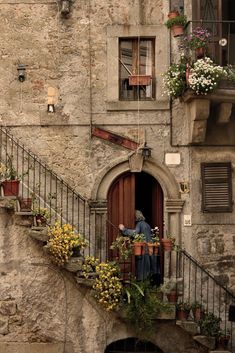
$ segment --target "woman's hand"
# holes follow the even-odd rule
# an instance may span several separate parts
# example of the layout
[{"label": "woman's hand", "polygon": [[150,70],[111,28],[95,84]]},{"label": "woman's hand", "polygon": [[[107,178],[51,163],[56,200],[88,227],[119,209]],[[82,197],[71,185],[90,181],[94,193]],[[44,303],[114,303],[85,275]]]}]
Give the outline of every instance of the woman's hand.
[{"label": "woman's hand", "polygon": [[118,224],[120,225],[118,226],[120,230],[122,230],[126,227],[122,224]]}]

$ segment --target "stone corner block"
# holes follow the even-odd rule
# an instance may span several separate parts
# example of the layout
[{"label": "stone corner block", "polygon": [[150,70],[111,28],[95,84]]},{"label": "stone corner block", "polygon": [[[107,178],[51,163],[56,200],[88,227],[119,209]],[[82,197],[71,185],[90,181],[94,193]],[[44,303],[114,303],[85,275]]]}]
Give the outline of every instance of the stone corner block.
[{"label": "stone corner block", "polygon": [[15,315],[17,310],[16,303],[13,301],[3,301],[1,302],[0,303],[0,314],[3,315],[8,316]]},{"label": "stone corner block", "polygon": [[[8,319],[7,317],[3,316],[0,315],[0,335],[4,335],[8,334],[9,330]],[[1,349],[0,348],[0,353],[1,353]]]}]

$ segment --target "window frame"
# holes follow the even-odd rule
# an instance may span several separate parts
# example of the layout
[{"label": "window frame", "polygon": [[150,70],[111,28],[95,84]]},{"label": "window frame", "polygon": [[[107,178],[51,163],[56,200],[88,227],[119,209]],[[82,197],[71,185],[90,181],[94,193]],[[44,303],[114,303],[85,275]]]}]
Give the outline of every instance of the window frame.
[{"label": "window frame", "polygon": [[140,54],[140,42],[146,40],[152,41],[151,42],[152,55],[151,62],[151,83],[152,93],[151,97],[144,98],[142,99],[138,99],[138,90],[140,90],[141,85],[139,85],[133,86],[133,89],[134,99],[126,99],[122,97],[121,96],[121,68],[122,64],[119,60],[119,100],[122,101],[145,101],[154,100],[155,98],[155,38],[153,37],[145,37],[135,36],[137,37],[125,38],[119,38],[119,59],[121,59],[121,41],[132,41],[132,43],[133,57],[137,57],[138,66],[136,72],[133,74],[137,76],[140,71],[140,64],[139,60]]},{"label": "window frame", "polygon": [[[168,110],[170,107],[170,101],[168,96],[164,91],[162,74],[167,71],[169,66],[170,56],[169,32],[164,24],[160,24],[158,25],[145,25],[135,26],[115,25],[107,27],[107,96],[106,105],[107,111],[126,111],[130,110],[134,111],[139,110]],[[124,101],[119,99],[119,38],[127,39],[134,37],[153,38],[155,41],[155,59],[154,66],[155,70],[154,74],[155,78],[155,98],[151,100],[141,100],[137,105],[135,101]]]},{"label": "window frame", "polygon": [[[201,171],[202,193],[202,212],[207,213],[215,213],[232,212],[233,210],[233,205],[232,182],[232,167],[231,162],[203,162],[205,163],[201,163]],[[216,184],[223,184],[227,187],[228,191],[227,199],[228,205],[228,206],[223,205],[219,205],[215,207],[209,206],[207,200],[209,195],[206,195],[206,184],[210,182],[211,185]],[[224,178],[222,178],[215,174],[215,177],[210,179],[210,181],[209,182],[207,177],[206,179],[205,173],[205,169],[209,167],[215,168],[217,167],[219,173],[219,167],[226,168],[227,168],[227,172],[228,176]],[[211,198],[215,197],[216,196],[212,194]],[[213,203],[213,201],[209,202]]]}]

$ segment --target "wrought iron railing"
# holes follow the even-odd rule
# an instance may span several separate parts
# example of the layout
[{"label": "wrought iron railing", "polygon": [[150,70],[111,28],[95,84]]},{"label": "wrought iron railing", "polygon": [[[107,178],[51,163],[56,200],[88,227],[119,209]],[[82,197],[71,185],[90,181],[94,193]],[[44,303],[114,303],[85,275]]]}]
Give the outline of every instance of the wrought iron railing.
[{"label": "wrought iron railing", "polygon": [[169,273],[170,279],[176,281],[177,290],[179,294],[178,301],[187,302],[191,304],[198,303],[203,307],[206,313],[212,313],[217,317],[221,319],[220,327],[222,331],[230,330],[230,349],[235,349],[232,338],[233,328],[233,323],[228,320],[229,308],[231,304],[235,304],[235,294],[230,289],[225,286],[211,273],[200,265],[200,263],[184,250],[179,249],[168,254],[170,259],[167,264],[171,267]]},{"label": "wrought iron railing", "polygon": [[211,37],[209,38],[208,55],[210,57],[217,63],[224,66],[231,64],[235,64],[235,21],[217,21],[199,20],[197,21],[189,21],[186,28],[188,32],[191,32],[194,28],[199,27],[206,29],[211,33]]},{"label": "wrought iron railing", "polygon": [[87,200],[74,190],[47,165],[33,153],[27,149],[5,129],[0,127],[0,161],[3,167],[2,171],[5,175],[4,166],[7,170],[7,173],[12,177],[16,176],[20,181],[19,199],[24,204],[24,200],[32,199],[32,208],[47,208],[49,215],[48,223],[52,224],[57,220],[63,223],[69,223],[81,233],[89,239],[90,209]]}]

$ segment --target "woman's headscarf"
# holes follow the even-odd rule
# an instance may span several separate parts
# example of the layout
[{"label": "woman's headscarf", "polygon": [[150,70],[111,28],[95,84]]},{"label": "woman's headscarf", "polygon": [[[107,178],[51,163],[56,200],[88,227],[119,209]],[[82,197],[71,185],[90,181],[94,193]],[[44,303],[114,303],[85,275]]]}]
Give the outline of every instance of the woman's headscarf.
[{"label": "woman's headscarf", "polygon": [[145,217],[143,215],[141,211],[137,210],[135,212],[136,221],[145,221]]}]

